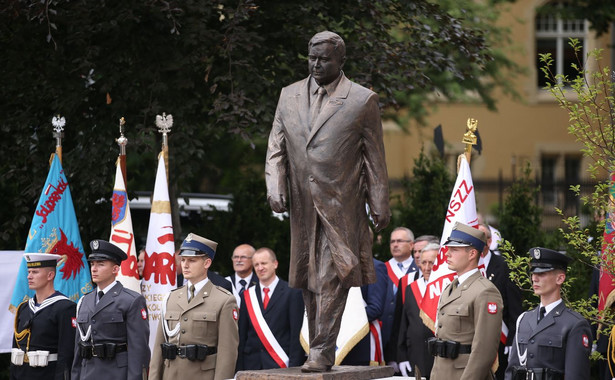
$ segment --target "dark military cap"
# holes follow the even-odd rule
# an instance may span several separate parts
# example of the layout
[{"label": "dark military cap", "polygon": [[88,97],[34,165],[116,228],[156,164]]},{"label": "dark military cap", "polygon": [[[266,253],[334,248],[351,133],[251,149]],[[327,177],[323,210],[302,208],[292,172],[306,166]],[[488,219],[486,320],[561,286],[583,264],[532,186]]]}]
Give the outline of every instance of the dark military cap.
[{"label": "dark military cap", "polygon": [[56,267],[59,260],[61,260],[62,256],[56,254],[40,253],[25,253],[23,256],[27,263],[27,268]]},{"label": "dark military cap", "polygon": [[450,235],[444,245],[444,246],[461,247],[465,247],[472,246],[480,252],[482,252],[486,244],[486,240],[485,233],[478,229],[462,223],[456,222]]},{"label": "dark military cap", "polygon": [[180,248],[179,256],[204,256],[206,255],[213,260],[217,247],[217,243],[208,239],[202,237],[191,232],[185,239],[182,244]]},{"label": "dark military cap", "polygon": [[88,261],[103,261],[108,260],[114,262],[120,266],[121,262],[127,258],[127,254],[121,249],[115,245],[107,241],[97,239],[90,242],[91,253],[88,258]]},{"label": "dark military cap", "polygon": [[557,269],[566,270],[568,263],[573,259],[563,253],[562,253],[549,249],[540,247],[530,248],[529,253],[531,258],[530,263],[530,273],[539,273],[551,271]]}]

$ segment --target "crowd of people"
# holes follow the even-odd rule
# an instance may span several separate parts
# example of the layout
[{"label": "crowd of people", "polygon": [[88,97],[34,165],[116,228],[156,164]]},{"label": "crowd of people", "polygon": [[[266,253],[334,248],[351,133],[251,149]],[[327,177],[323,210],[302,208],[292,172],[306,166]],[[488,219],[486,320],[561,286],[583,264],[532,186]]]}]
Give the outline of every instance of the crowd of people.
[{"label": "crowd of people", "polygon": [[[257,249],[248,244],[237,245],[232,256],[234,273],[224,278],[209,270],[216,253],[217,243],[192,233],[184,240],[178,252],[178,287],[164,298],[158,331],[150,332],[146,302],[142,295],[125,288],[115,278],[126,255],[120,248],[104,240],[92,240],[88,258],[95,290],[83,296],[76,305],[54,289],[55,268],[60,255],[24,253],[28,268],[28,283],[36,296],[18,306],[10,370],[12,379],[84,379],[115,378],[122,379],[233,378],[237,371],[295,367],[303,365],[307,357],[300,340],[305,308],[301,290],[292,288],[276,274],[278,263],[275,251],[265,247]],[[391,259],[386,262],[373,259],[378,281],[360,287],[371,331],[344,357],[343,365],[389,365],[402,377],[419,375],[432,380],[468,379],[562,379],[566,378],[589,379],[589,356],[593,338],[588,322],[562,302],[560,293],[570,258],[563,253],[539,247],[530,250],[530,269],[534,291],[540,298],[540,306],[523,312],[520,290],[510,279],[508,266],[501,256],[491,250],[491,231],[487,224],[474,228],[457,222],[444,244],[448,268],[456,273],[456,279],[442,290],[433,331],[424,321],[420,306],[441,247],[436,236],[414,236],[410,228],[396,227],[390,237]],[[157,334],[152,353],[148,344],[149,333]],[[479,272],[479,261],[484,265],[484,273]]]}]

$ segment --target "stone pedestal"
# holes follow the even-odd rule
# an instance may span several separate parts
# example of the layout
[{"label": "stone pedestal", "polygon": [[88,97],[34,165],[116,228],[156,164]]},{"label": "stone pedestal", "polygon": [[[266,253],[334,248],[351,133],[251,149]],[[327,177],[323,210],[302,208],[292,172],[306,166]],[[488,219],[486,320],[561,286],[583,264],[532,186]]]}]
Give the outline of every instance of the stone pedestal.
[{"label": "stone pedestal", "polygon": [[393,376],[394,372],[393,368],[386,366],[379,367],[371,366],[333,366],[330,372],[316,373],[302,373],[300,367],[295,367],[283,369],[276,369],[252,371],[241,371],[236,374],[235,380],[329,380],[349,380],[378,379],[387,378]]}]

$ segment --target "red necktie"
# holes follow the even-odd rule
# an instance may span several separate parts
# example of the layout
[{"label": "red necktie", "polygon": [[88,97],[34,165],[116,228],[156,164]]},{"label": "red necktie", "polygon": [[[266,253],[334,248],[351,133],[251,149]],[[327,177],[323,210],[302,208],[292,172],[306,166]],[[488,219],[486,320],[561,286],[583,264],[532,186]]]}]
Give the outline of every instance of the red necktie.
[{"label": "red necktie", "polygon": [[266,309],[269,301],[269,293],[270,289],[266,287],[263,290],[263,291],[265,294],[263,302],[264,309]]}]

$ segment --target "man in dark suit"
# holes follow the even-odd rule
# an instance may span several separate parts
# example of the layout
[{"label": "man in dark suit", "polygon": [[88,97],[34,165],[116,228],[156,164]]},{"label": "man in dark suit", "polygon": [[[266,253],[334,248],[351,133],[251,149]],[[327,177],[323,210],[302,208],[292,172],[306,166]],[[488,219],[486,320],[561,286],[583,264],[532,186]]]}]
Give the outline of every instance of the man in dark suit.
[{"label": "man in dark suit", "polygon": [[346,58],[344,41],[337,34],[328,31],[315,34],[308,44],[308,65],[310,76],[283,89],[280,96],[268,144],[265,172],[269,205],[275,212],[287,211],[288,188],[290,192],[291,251],[289,279],[290,286],[303,289],[303,295],[306,306],[310,340],[310,354],[301,371],[310,372],[322,372],[330,370],[335,361],[335,346],[349,288],[375,282],[376,278],[371,254],[373,237],[365,207],[367,203],[377,231],[386,226],[390,218],[388,182],[377,94],[347,79],[342,70]]},{"label": "man in dark suit", "polygon": [[289,287],[287,282],[278,278],[276,274],[278,263],[274,252],[268,248],[260,248],[253,254],[253,263],[259,282],[254,286],[243,292],[241,296],[243,305],[240,309],[239,326],[239,351],[237,363],[237,370],[252,370],[293,367],[302,365],[305,360],[305,353],[302,348],[299,339],[303,320],[304,306],[301,291]]},{"label": "man in dark suit", "polygon": [[433,332],[423,322],[420,316],[420,305],[424,296],[431,272],[433,266],[440,248],[439,243],[428,243],[423,249],[417,261],[423,275],[417,280],[408,285],[405,293],[406,295],[403,301],[403,309],[399,328],[397,358],[402,376],[406,377],[411,376],[416,376],[414,367],[418,366],[422,376],[429,379],[433,364],[434,359],[427,349],[427,343],[428,339],[434,337]]},{"label": "man in dark suit", "polygon": [[125,288],[116,279],[121,263],[127,256],[123,250],[104,240],[94,240],[90,242],[91,252],[88,258],[91,268],[92,280],[97,286],[95,291],[88,293],[81,298],[77,306],[77,328],[75,350],[71,379],[99,379],[104,378],[140,380],[147,376],[150,358],[149,341],[149,325],[145,298],[140,294]]},{"label": "man in dark suit", "polygon": [[487,243],[482,254],[483,261],[485,265],[486,277],[496,286],[502,297],[504,307],[502,317],[507,330],[506,339],[502,333],[498,350],[498,368],[495,374],[497,380],[503,380],[508,362],[508,355],[513,342],[516,331],[516,320],[523,311],[521,292],[519,288],[511,281],[509,276],[510,270],[504,258],[493,253],[490,249],[492,241],[491,229],[487,225],[481,224],[478,229],[483,231],[487,239]]},{"label": "man in dark suit", "polygon": [[510,380],[521,378],[539,378],[559,380],[568,379],[590,379],[591,330],[588,322],[578,313],[566,307],[561,297],[561,288],[566,276],[566,270],[571,258],[562,253],[542,247],[536,247],[529,250],[531,279],[534,293],[540,297],[540,305],[534,309],[522,314],[517,323],[518,327],[505,375],[505,379]]},{"label": "man in dark suit", "polygon": [[241,293],[251,287],[255,285],[258,281],[257,277],[254,273],[252,261],[252,258],[255,252],[254,247],[248,244],[241,244],[234,249],[232,257],[232,261],[234,273],[224,278],[232,284],[232,292],[236,299],[239,308],[241,305]]}]

